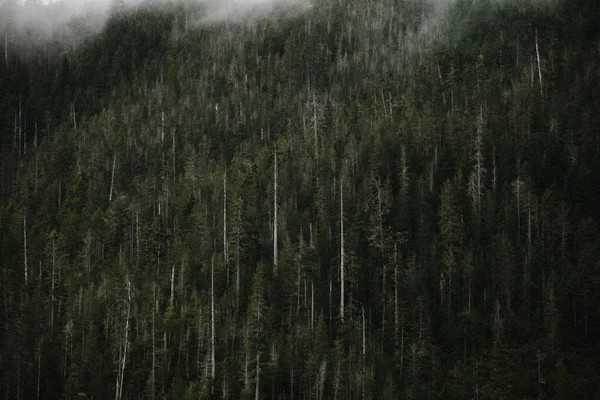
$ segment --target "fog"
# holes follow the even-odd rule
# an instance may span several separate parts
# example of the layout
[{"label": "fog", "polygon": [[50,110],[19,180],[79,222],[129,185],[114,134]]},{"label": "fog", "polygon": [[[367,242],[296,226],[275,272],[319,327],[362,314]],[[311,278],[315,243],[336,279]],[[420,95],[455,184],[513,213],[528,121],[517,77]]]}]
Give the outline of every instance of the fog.
[{"label": "fog", "polygon": [[[61,39],[67,36],[73,37],[77,40],[101,30],[109,15],[117,7],[123,7],[123,13],[140,8],[158,7],[167,4],[180,4],[175,0],[0,0],[0,35],[2,39],[0,48],[6,44],[10,47],[18,48],[49,39]],[[203,9],[197,17],[198,22],[238,21],[250,15],[255,16],[282,9],[302,10],[310,7],[312,0],[183,0],[182,4],[188,8]]]},{"label": "fog", "polygon": [[[314,0],[0,0],[0,48],[16,51],[23,51],[37,43],[43,43],[51,39],[57,39],[62,42],[68,38],[73,43],[101,30],[108,16],[119,2],[125,12],[138,8],[157,7],[167,4],[183,4],[186,8],[194,10],[191,14],[192,23],[207,23],[227,21],[237,22],[251,16],[264,15],[276,10],[301,11],[310,8]],[[422,47],[424,41],[431,40],[444,31],[443,27],[447,23],[446,12],[459,0],[420,0],[429,3],[431,12],[422,19],[419,32],[414,32],[413,42],[415,47]],[[521,0],[490,0],[489,5],[517,6]],[[531,5],[551,5],[557,0],[530,0],[525,2]]]}]

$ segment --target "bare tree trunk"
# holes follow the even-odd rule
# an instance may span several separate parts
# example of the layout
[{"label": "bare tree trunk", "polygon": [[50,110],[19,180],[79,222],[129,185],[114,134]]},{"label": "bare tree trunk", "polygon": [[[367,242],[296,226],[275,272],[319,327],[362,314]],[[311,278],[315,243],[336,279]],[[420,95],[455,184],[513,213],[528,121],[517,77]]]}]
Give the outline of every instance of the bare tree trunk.
[{"label": "bare tree trunk", "polygon": [[329,283],[329,326],[331,332],[332,326],[333,309],[332,294],[332,279],[330,276]]},{"label": "bare tree trunk", "polygon": [[314,142],[315,160],[319,161],[318,160],[318,124],[317,105],[316,96],[314,92],[313,93],[313,124]]},{"label": "bare tree trunk", "polygon": [[340,231],[341,235],[340,264],[340,285],[341,289],[340,300],[340,316],[342,323],[344,320],[344,273],[345,273],[344,266],[344,224],[343,201],[343,189],[342,180],[340,177]]},{"label": "bare tree trunk", "polygon": [[366,354],[366,346],[365,327],[365,318],[364,305],[362,308],[362,351],[363,359]]},{"label": "bare tree trunk", "polygon": [[402,379],[403,373],[403,369],[404,349],[404,314],[403,312],[402,318],[401,337],[401,344],[400,363],[400,379]]},{"label": "bare tree trunk", "polygon": [[120,357],[120,367],[118,372],[117,379],[116,399],[119,400],[122,398],[123,387],[124,383],[124,375],[126,363],[127,354],[128,350],[128,335],[130,327],[129,324],[131,301],[131,282],[128,276],[127,279],[127,310],[126,314],[125,335],[124,339],[122,357]]},{"label": "bare tree trunk", "polygon": [[17,140],[18,136],[17,117],[17,111],[15,110],[14,120],[13,129],[13,148],[15,152],[15,153],[18,157],[18,149]]},{"label": "bare tree trunk", "polygon": [[[250,384],[249,359],[249,353],[248,346],[246,343],[245,348],[245,352],[244,369],[243,373],[244,387],[245,390],[249,390]],[[247,327],[246,325],[244,334],[245,338],[245,341],[249,340],[248,339],[248,334]]]},{"label": "bare tree trunk", "polygon": [[240,236],[241,214],[241,204],[238,213],[237,229],[236,248],[236,310],[240,309],[239,308],[240,281]]},{"label": "bare tree trunk", "polygon": [[55,282],[55,266],[56,262],[55,251],[55,240],[56,239],[52,238],[52,263],[51,286],[51,313],[50,318],[51,334],[53,330],[54,314],[54,304],[55,300],[54,296]]},{"label": "bare tree trunk", "polygon": [[35,161],[35,192],[37,192],[38,184],[38,162],[37,143],[37,123],[35,123],[34,136],[34,141]]},{"label": "bare tree trunk", "polygon": [[37,378],[37,397],[35,398],[39,399],[40,397],[40,390],[41,370],[41,358],[43,339],[43,334],[39,342],[38,355]]},{"label": "bare tree trunk", "polygon": [[170,307],[174,312],[174,285],[175,269],[175,265],[174,263],[172,269],[171,282],[170,301]]},{"label": "bare tree trunk", "polygon": [[314,328],[314,281],[311,280],[311,326],[311,332]]},{"label": "bare tree trunk", "polygon": [[113,159],[113,165],[112,170],[111,183],[109,197],[109,202],[112,201],[113,191],[114,183],[114,179],[116,163],[116,150]]},{"label": "bare tree trunk", "polygon": [[172,130],[172,160],[173,168],[172,175],[173,173],[173,178],[175,178],[176,170],[176,130],[174,127]]},{"label": "bare tree trunk", "polygon": [[277,155],[277,151],[275,148],[274,155],[274,214],[274,219],[273,250],[273,263],[274,273],[277,274],[278,254],[278,247],[277,243],[278,239],[277,230],[278,225],[277,214]]},{"label": "bare tree trunk", "polygon": [[223,246],[224,262],[226,266],[227,270],[227,285],[229,288],[229,276],[228,257],[228,253],[227,230],[227,174],[225,170],[223,177],[223,191],[224,195],[223,206]]},{"label": "bare tree trunk", "polygon": [[[440,82],[440,86],[443,86],[443,80],[439,63],[436,59],[438,74],[438,75]],[[444,107],[446,104],[446,100],[445,93],[446,92],[442,91],[442,96]]]},{"label": "bare tree trunk", "polygon": [[260,375],[260,370],[261,372],[260,363],[260,358],[259,360],[260,354],[261,353],[257,352],[256,359],[256,370],[255,389],[255,400],[259,400],[259,395]]},{"label": "bare tree trunk", "polygon": [[156,303],[156,284],[157,283],[153,282],[153,292],[152,315],[152,370],[151,374],[152,386],[151,399],[154,400],[155,398],[155,368],[156,362],[155,358],[156,354],[155,339],[155,325]]},{"label": "bare tree trunk", "polygon": [[531,202],[531,193],[528,189],[527,193],[528,211],[528,229],[527,234],[528,246],[527,250],[528,250],[527,256],[528,258],[528,262],[531,258],[532,244],[532,223]]},{"label": "bare tree trunk", "polygon": [[521,230],[521,216],[520,201],[521,183],[522,185],[520,178],[520,168],[518,168],[518,174],[516,182],[516,187],[517,209],[517,225],[518,231],[517,238],[519,241]]},{"label": "bare tree trunk", "polygon": [[71,111],[73,126],[74,130],[77,130],[76,113],[75,107],[73,102],[71,106]]},{"label": "bare tree trunk", "polygon": [[24,230],[23,235],[24,233],[24,272],[25,284],[27,284],[28,278],[28,270],[27,249],[27,243],[26,222],[26,215],[24,215],[23,220],[23,224]]},{"label": "bare tree trunk", "polygon": [[22,105],[21,94],[19,97],[19,121],[18,140],[19,138],[18,147],[18,155],[21,156],[21,151],[22,131]]},{"label": "bare tree trunk", "polygon": [[482,189],[483,157],[482,153],[483,141],[482,134],[483,136],[483,113],[482,106],[480,106],[480,112],[478,124],[477,135],[477,149],[476,147],[477,155],[477,196],[478,226],[481,218],[481,195]]},{"label": "bare tree trunk", "polygon": [[540,93],[543,97],[543,89],[542,78],[540,60],[539,50],[538,41],[538,33],[536,28],[535,46],[536,48],[537,62],[539,79],[540,87]]},{"label": "bare tree trunk", "polygon": [[128,294],[127,311],[126,321],[125,336],[124,351],[122,368],[121,377],[121,381],[119,399],[123,398],[122,397],[122,393],[124,384],[124,375],[129,344],[128,339],[129,341],[128,334],[130,329],[129,318],[130,320],[131,297],[131,282],[128,276],[127,281],[127,290]]},{"label": "bare tree trunk", "polygon": [[118,356],[117,373],[115,389],[115,400],[119,400],[120,386],[120,382],[121,368],[122,352],[121,345],[119,342],[119,352]]},{"label": "bare tree trunk", "polygon": [[397,250],[397,243],[394,243],[394,334],[394,340],[396,347],[398,344],[399,323],[398,325],[399,318],[398,297],[398,273]]},{"label": "bare tree trunk", "polygon": [[211,377],[214,381],[215,375],[215,371],[216,367],[215,362],[215,321],[214,298],[214,253],[211,260]]},{"label": "bare tree trunk", "polygon": [[496,173],[497,175],[496,160],[496,154],[495,143],[493,146],[493,189],[494,193],[496,192],[497,178]]},{"label": "bare tree trunk", "polygon": [[538,381],[538,399],[540,399],[542,398],[541,389],[542,375],[541,377],[541,355],[538,349],[537,353]]}]

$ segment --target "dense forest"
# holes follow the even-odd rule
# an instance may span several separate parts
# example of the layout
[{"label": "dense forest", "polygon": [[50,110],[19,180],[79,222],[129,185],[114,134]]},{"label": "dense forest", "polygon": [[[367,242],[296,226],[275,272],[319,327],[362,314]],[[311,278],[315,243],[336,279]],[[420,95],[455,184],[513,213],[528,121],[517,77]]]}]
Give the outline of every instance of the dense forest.
[{"label": "dense forest", "polygon": [[54,34],[42,39],[16,31],[16,23],[2,19],[0,75],[0,396],[9,399],[548,399],[600,399],[600,6],[593,0],[536,1],[460,0],[315,0],[310,7],[276,7],[232,19],[206,18],[206,6],[188,1],[125,8],[115,3],[104,27],[95,34],[85,20],[71,20],[68,34]]}]

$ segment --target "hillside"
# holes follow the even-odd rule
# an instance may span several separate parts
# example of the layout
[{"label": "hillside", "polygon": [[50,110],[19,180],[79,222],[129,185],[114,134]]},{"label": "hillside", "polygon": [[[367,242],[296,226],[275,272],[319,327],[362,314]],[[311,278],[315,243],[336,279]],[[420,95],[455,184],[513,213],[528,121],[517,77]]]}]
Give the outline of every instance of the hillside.
[{"label": "hillside", "polygon": [[197,399],[597,399],[600,395],[600,128],[600,7],[592,0],[537,1],[457,0],[315,0],[311,7],[278,7],[232,20],[206,18],[206,7],[187,2],[113,10],[100,33],[90,33],[85,21],[69,25],[75,34],[36,40],[9,35],[1,44],[0,74],[0,397],[20,399]]}]

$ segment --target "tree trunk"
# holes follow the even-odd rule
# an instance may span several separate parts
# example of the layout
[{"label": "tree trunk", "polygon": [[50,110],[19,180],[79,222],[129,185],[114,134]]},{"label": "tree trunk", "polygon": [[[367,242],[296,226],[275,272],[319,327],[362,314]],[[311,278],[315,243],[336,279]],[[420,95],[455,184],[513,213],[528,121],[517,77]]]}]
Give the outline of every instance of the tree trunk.
[{"label": "tree trunk", "polygon": [[55,282],[55,266],[56,262],[55,251],[55,240],[53,237],[52,242],[52,263],[51,286],[51,311],[50,320],[51,334],[53,330],[54,314],[54,304],[55,300],[54,296]]},{"label": "tree trunk", "polygon": [[18,139],[18,153],[19,157],[21,156],[21,152],[22,134],[22,103],[21,96],[19,96],[19,114],[18,116],[19,120]]},{"label": "tree trunk", "polygon": [[241,214],[241,204],[238,213],[237,229],[236,236],[237,236],[236,241],[236,310],[240,309],[239,308],[240,283],[240,236]]},{"label": "tree trunk", "polygon": [[260,376],[260,358],[259,360],[260,354],[261,353],[257,352],[256,359],[256,370],[255,389],[255,400],[259,400],[259,394]]},{"label": "tree trunk", "polygon": [[152,365],[151,378],[152,384],[151,399],[154,400],[155,398],[155,368],[156,362],[155,358],[156,354],[155,348],[155,330],[156,298],[156,284],[157,283],[153,282],[153,292],[152,315]]},{"label": "tree trunk", "polygon": [[542,78],[540,60],[539,50],[538,41],[538,33],[536,28],[535,44],[537,59],[537,63],[539,79],[540,87],[540,93],[543,97],[543,89]]},{"label": "tree trunk", "polygon": [[278,233],[277,229],[278,225],[277,214],[277,151],[275,148],[274,155],[274,206],[273,204],[274,210],[274,218],[273,227],[274,231],[273,236],[273,265],[274,273],[277,274],[278,254],[278,244],[277,246],[278,238]]},{"label": "tree trunk", "polygon": [[173,264],[172,271],[171,279],[170,302],[170,307],[173,312],[174,310],[174,286],[175,268],[175,264]]},{"label": "tree trunk", "polygon": [[41,364],[42,348],[43,340],[44,336],[42,334],[42,336],[39,343],[38,354],[37,378],[37,399],[39,400],[40,396],[40,390],[41,370]]},{"label": "tree trunk", "polygon": [[362,349],[363,361],[366,354],[366,345],[365,326],[365,318],[364,305],[362,308]]},{"label": "tree trunk", "polygon": [[211,260],[211,377],[214,381],[215,375],[215,321],[214,298],[214,253]]},{"label": "tree trunk", "polygon": [[26,215],[24,215],[23,219],[24,235],[23,240],[24,238],[24,272],[25,284],[27,284],[28,278],[28,270],[27,249],[27,242],[26,219]]},{"label": "tree trunk", "polygon": [[223,177],[223,197],[224,195],[223,202],[223,246],[224,262],[226,266],[227,270],[227,285],[229,288],[229,278],[228,255],[227,231],[227,180],[226,182],[227,177],[226,170]]},{"label": "tree trunk", "polygon": [[112,170],[111,183],[109,195],[109,202],[112,201],[113,191],[114,183],[114,179],[116,163],[116,150],[113,159],[113,165]]},{"label": "tree trunk", "polygon": [[311,280],[311,332],[314,328],[314,281]]},{"label": "tree trunk", "polygon": [[176,173],[176,130],[174,127],[172,130],[172,159],[173,169],[172,174],[174,179],[175,179]]},{"label": "tree trunk", "polygon": [[400,363],[400,379],[402,379],[403,373],[403,369],[404,349],[404,312],[402,318],[401,337],[401,344]]},{"label": "tree trunk", "polygon": [[344,273],[345,275],[344,266],[344,223],[343,200],[343,191],[342,180],[340,177],[340,230],[341,236],[340,243],[341,241],[340,258],[340,285],[341,289],[340,300],[340,316],[342,323],[344,320]]},{"label": "tree trunk", "polygon": [[117,378],[116,395],[116,400],[120,400],[122,396],[124,381],[124,375],[126,363],[127,354],[128,350],[128,342],[129,324],[131,301],[131,283],[128,276],[127,279],[127,307],[125,327],[125,332],[122,355],[121,354],[119,359],[120,363],[120,367],[118,370]]}]

